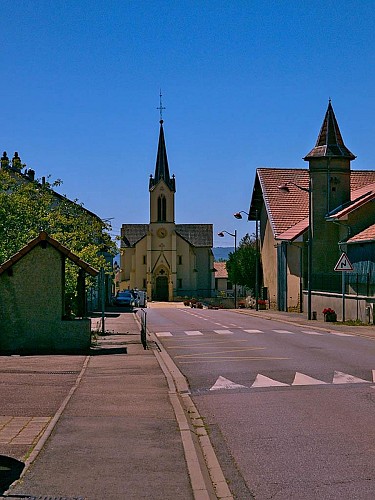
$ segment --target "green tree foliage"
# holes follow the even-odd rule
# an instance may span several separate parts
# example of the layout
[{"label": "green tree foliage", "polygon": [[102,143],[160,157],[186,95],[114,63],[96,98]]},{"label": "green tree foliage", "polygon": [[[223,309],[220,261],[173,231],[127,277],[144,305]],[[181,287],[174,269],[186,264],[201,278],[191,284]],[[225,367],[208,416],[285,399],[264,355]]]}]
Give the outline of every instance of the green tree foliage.
[{"label": "green tree foliage", "polygon": [[230,252],[226,266],[228,273],[228,279],[235,284],[244,286],[255,291],[256,273],[256,243],[255,238],[247,234],[241,239],[236,252]]},{"label": "green tree foliage", "polygon": [[[65,197],[57,197],[52,188],[62,183],[58,180],[52,184],[48,182],[43,185],[37,181],[30,181],[15,172],[8,169],[0,169],[0,264],[8,259],[39,234],[42,229],[52,237],[95,268],[105,267],[105,258],[99,253],[104,251],[116,254],[116,247],[108,233],[110,226],[88,212],[75,200],[73,202]],[[75,294],[77,268],[67,262],[66,273],[66,292],[71,295]]]}]

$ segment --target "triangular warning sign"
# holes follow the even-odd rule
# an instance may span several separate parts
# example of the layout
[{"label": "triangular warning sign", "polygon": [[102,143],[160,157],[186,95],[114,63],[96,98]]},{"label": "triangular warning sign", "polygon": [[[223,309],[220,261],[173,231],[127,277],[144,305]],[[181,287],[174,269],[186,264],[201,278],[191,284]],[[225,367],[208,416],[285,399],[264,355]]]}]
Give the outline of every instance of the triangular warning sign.
[{"label": "triangular warning sign", "polygon": [[353,271],[353,267],[347,256],[345,252],[343,252],[338,261],[334,269],[336,271]]},{"label": "triangular warning sign", "polygon": [[210,391],[224,389],[234,389],[245,388],[247,387],[233,382],[221,376],[219,376],[219,377],[215,383],[210,389]]}]

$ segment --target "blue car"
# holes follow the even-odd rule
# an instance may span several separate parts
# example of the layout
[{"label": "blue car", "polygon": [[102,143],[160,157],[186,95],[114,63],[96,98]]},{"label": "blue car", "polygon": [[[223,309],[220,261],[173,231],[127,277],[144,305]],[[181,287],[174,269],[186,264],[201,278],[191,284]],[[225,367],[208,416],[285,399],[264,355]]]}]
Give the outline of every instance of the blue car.
[{"label": "blue car", "polygon": [[122,291],[118,292],[113,301],[113,304],[117,306],[122,306],[131,308],[135,307],[135,300],[133,295],[131,291],[125,290],[127,291]]}]

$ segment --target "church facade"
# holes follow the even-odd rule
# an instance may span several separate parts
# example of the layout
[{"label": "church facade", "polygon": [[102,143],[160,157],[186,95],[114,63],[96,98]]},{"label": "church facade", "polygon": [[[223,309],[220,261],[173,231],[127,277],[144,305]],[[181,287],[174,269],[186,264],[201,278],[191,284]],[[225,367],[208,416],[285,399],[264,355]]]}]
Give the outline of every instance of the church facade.
[{"label": "church facade", "polygon": [[154,176],[150,176],[149,184],[150,208],[150,220],[148,224],[122,224],[121,231],[120,266],[120,289],[137,289],[146,291],[149,300],[170,301],[185,297],[210,297],[214,288],[214,259],[212,250],[213,242],[213,224],[175,224],[175,202],[176,184],[174,175],[170,176],[164,135],[163,120],[160,120],[160,127],[158,149]]}]

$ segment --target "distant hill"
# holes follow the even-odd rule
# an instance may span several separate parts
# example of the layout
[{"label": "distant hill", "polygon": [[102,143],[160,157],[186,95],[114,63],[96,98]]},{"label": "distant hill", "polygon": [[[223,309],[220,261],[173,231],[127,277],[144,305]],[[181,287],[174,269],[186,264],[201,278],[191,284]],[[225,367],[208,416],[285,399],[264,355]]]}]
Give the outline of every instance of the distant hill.
[{"label": "distant hill", "polygon": [[213,252],[215,261],[224,260],[228,260],[228,257],[230,252],[234,252],[234,248],[232,247],[213,247]]}]

